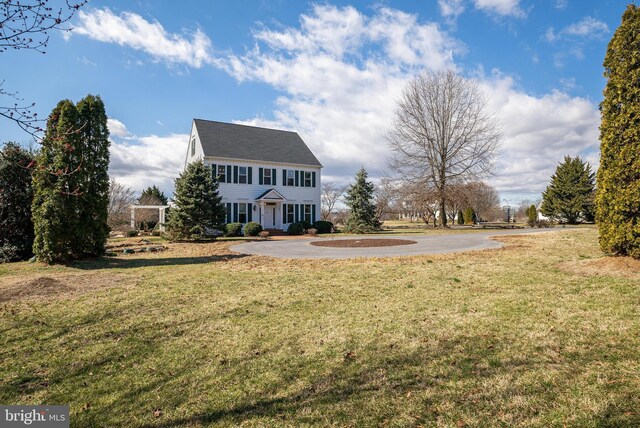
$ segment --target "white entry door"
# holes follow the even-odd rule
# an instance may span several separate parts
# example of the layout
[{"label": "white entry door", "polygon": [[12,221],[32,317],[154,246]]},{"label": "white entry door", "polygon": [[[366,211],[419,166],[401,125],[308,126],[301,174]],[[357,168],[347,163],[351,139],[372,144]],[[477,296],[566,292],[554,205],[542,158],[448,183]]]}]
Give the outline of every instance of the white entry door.
[{"label": "white entry door", "polygon": [[264,222],[263,227],[266,228],[275,228],[275,205],[265,205]]}]

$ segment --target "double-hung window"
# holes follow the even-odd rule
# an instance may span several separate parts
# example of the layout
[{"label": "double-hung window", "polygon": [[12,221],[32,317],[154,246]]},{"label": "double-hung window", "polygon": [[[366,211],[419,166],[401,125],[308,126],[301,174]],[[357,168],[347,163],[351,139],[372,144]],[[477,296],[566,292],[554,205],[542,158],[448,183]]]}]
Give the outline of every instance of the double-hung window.
[{"label": "double-hung window", "polygon": [[287,181],[286,185],[289,186],[293,186],[295,185],[295,181],[294,177],[295,171],[293,170],[287,170]]},{"label": "double-hung window", "polygon": [[218,181],[224,183],[226,182],[226,166],[224,165],[219,165],[215,168],[217,168],[217,173],[216,173]]},{"label": "double-hung window", "polygon": [[247,204],[245,203],[239,203],[238,206],[238,219],[239,223],[243,223],[241,224],[247,223]]},{"label": "double-hung window", "polygon": [[191,142],[191,156],[193,156],[195,155],[195,151],[196,141],[194,137]]},{"label": "double-hung window", "polygon": [[272,185],[272,169],[268,168],[265,168],[263,172],[263,184],[266,185]]},{"label": "double-hung window", "polygon": [[304,175],[304,187],[312,187],[312,176],[311,172],[306,172],[305,170]]},{"label": "double-hung window", "polygon": [[305,204],[304,207],[304,220],[309,223],[313,222],[312,221],[312,206],[307,204]]},{"label": "double-hung window", "polygon": [[287,207],[287,219],[286,217],[287,223],[294,223],[294,211],[295,205],[291,204],[288,204]]},{"label": "double-hung window", "polygon": [[[238,175],[238,183],[242,184],[246,184],[247,182],[247,167],[240,166],[239,168]],[[246,213],[246,205],[245,207],[245,215]]]}]

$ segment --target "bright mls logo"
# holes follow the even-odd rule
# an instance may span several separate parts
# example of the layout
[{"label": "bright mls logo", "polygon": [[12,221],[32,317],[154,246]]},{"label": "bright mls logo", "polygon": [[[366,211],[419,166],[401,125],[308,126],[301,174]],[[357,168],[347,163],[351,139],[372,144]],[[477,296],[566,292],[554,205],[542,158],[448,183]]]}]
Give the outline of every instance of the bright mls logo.
[{"label": "bright mls logo", "polygon": [[64,428],[69,428],[69,406],[65,405],[45,406],[26,406],[18,405],[8,406],[0,405],[0,427],[23,427],[27,426],[31,427]]}]

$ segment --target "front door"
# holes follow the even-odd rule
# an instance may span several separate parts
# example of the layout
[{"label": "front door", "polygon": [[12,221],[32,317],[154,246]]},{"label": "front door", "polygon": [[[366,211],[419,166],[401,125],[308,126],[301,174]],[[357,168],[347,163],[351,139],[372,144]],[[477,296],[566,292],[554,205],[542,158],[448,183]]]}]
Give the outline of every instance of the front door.
[{"label": "front door", "polygon": [[271,205],[267,204],[265,207],[264,223],[263,227],[266,228],[275,228],[275,204]]}]

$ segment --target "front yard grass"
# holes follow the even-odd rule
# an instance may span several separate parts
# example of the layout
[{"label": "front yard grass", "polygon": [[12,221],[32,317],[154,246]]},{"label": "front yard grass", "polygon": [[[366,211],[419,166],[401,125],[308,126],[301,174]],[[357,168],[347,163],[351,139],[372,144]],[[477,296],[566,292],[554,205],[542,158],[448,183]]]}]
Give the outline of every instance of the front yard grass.
[{"label": "front yard grass", "polygon": [[233,242],[198,244],[169,244],[169,251],[121,256],[53,267],[24,263],[0,266],[0,404],[71,404],[71,426],[298,426],[302,425],[371,426],[640,426],[640,275],[637,261],[602,258],[594,229],[577,229],[542,234],[499,237],[506,245],[503,249],[452,255],[337,261],[291,261],[235,254],[227,250]]}]

